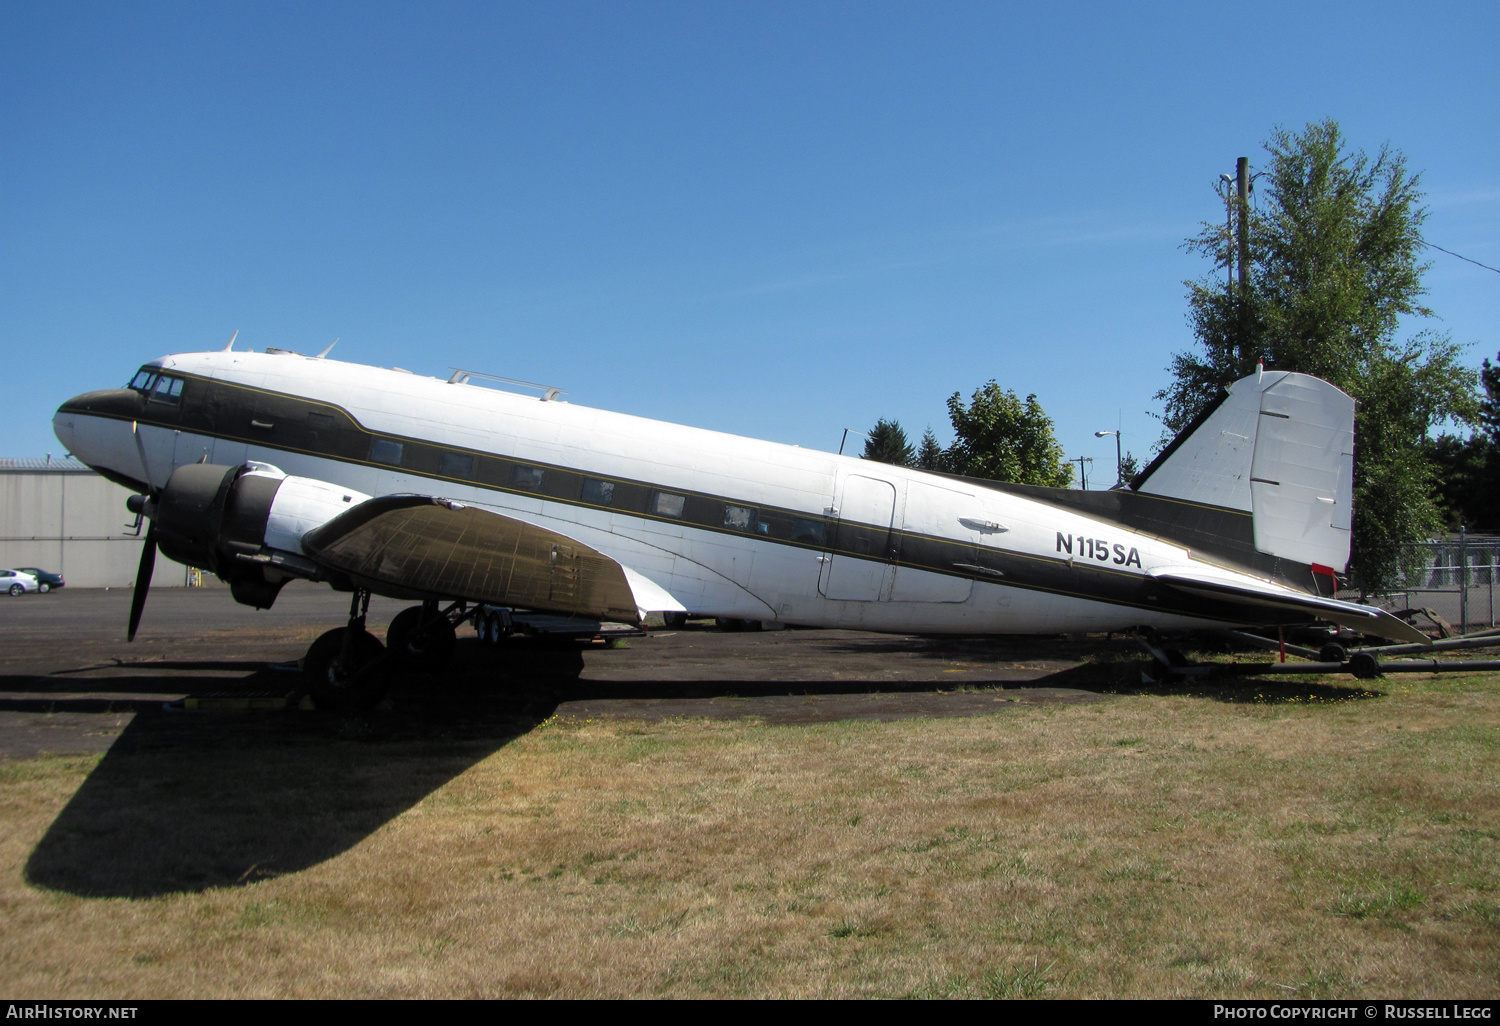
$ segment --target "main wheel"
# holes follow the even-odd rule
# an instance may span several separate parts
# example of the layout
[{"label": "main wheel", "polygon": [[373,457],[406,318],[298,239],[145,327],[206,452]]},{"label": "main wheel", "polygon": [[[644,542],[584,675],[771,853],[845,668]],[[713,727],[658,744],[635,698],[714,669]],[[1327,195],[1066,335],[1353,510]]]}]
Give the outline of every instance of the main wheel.
[{"label": "main wheel", "polygon": [[665,612],[662,614],[665,627],[671,629],[680,629],[686,626],[688,615],[686,612]]},{"label": "main wheel", "polygon": [[385,694],[389,684],[389,668],[381,642],[367,631],[362,630],[352,638],[347,656],[345,652],[345,636],[349,629],[345,627],[328,631],[313,642],[303,660],[303,672],[309,694],[320,709],[343,711],[361,711],[373,708]]},{"label": "main wheel", "polygon": [[456,643],[456,633],[452,624],[447,618],[435,613],[424,622],[424,607],[412,606],[400,612],[393,619],[387,631],[387,646],[393,658],[403,665],[412,668],[437,669],[445,665],[451,657]]},{"label": "main wheel", "polygon": [[18,583],[10,585],[9,594],[12,596],[19,596],[23,594],[25,590],[23,585]]}]

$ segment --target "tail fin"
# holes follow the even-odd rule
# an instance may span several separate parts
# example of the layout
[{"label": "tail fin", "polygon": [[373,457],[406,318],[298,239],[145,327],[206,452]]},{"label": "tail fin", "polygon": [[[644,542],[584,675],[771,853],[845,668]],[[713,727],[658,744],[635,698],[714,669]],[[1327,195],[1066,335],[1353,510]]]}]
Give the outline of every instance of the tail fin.
[{"label": "tail fin", "polygon": [[1270,371],[1236,381],[1222,399],[1196,425],[1178,437],[1134,482],[1135,491],[1243,511],[1252,515],[1255,548],[1262,553],[1312,566],[1315,572],[1344,572],[1349,561],[1352,511],[1354,400],[1322,379],[1298,373]]}]

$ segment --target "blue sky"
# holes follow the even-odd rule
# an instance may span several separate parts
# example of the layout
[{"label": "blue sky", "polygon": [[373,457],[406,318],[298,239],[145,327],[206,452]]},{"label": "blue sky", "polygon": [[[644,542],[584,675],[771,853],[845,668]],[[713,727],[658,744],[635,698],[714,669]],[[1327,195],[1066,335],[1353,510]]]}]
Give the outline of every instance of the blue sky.
[{"label": "blue sky", "polygon": [[[885,416],[949,440],[944,399],[991,379],[1043,403],[1069,456],[1093,456],[1103,485],[1114,443],[1092,432],[1121,426],[1127,448],[1146,454],[1161,432],[1148,414],[1172,353],[1191,346],[1182,281],[1211,270],[1180,243],[1223,211],[1211,185],[1242,154],[1258,164],[1269,130],[1334,116],[1357,148],[1398,147],[1424,176],[1431,242],[1500,268],[1500,5],[1485,3],[1038,4],[753,2],[611,3],[9,3],[0,4],[0,332],[9,386],[0,456],[58,452],[49,418],[62,399],[86,389],[123,384],[140,362],[170,352],[218,348],[238,329],[238,346],[317,352],[338,336],[334,357],[445,376],[455,366],[563,386],[574,402],[825,449]],[[1500,275],[1433,252],[1428,301],[1475,364],[1500,350]]]}]

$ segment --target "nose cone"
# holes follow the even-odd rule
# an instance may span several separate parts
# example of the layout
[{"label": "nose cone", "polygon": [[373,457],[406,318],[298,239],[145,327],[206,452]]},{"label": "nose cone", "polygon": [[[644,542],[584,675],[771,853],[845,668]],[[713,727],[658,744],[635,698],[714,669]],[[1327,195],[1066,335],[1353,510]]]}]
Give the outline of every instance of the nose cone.
[{"label": "nose cone", "polygon": [[59,408],[53,419],[54,432],[67,451],[108,478],[137,490],[144,490],[141,458],[133,436],[132,425],[141,416],[144,400],[139,393],[130,389],[110,389],[81,394],[67,401]]},{"label": "nose cone", "polygon": [[58,418],[65,414],[102,416],[116,419],[135,420],[140,416],[144,402],[141,393],[129,388],[118,388],[88,392],[70,399],[59,408]]}]

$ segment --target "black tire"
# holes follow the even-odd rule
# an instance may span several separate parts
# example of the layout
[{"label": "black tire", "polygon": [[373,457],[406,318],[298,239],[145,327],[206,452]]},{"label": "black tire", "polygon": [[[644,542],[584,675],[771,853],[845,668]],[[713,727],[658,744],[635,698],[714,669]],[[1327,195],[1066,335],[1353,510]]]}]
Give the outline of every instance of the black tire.
[{"label": "black tire", "polygon": [[344,654],[346,627],[329,630],[313,642],[303,660],[303,673],[308,692],[319,709],[339,711],[363,711],[373,708],[385,695],[389,685],[389,665],[381,642],[367,631],[362,631],[352,640],[351,657],[346,665]]},{"label": "black tire", "polygon": [[51,589],[50,583],[45,582],[39,582],[38,592],[42,594],[48,593]]},{"label": "black tire", "polygon": [[451,659],[456,643],[456,632],[451,622],[439,614],[431,614],[432,618],[424,623],[425,612],[423,606],[412,606],[400,612],[393,619],[387,631],[387,648],[393,660],[405,667],[416,669],[441,669]]},{"label": "black tire", "polygon": [[14,597],[22,595],[25,590],[23,585],[17,583],[11,585],[9,589],[9,594]]},{"label": "black tire", "polygon": [[665,627],[669,629],[679,629],[684,628],[688,620],[688,613],[684,612],[665,612],[662,614]]},{"label": "black tire", "polygon": [[481,623],[479,629],[480,637],[483,643],[491,647],[499,647],[506,639],[505,629],[499,612],[492,610],[487,610],[481,614]]},{"label": "black tire", "polygon": [[1344,663],[1348,658],[1347,650],[1342,645],[1335,642],[1329,642],[1322,646],[1319,653],[1319,661],[1327,663]]}]

